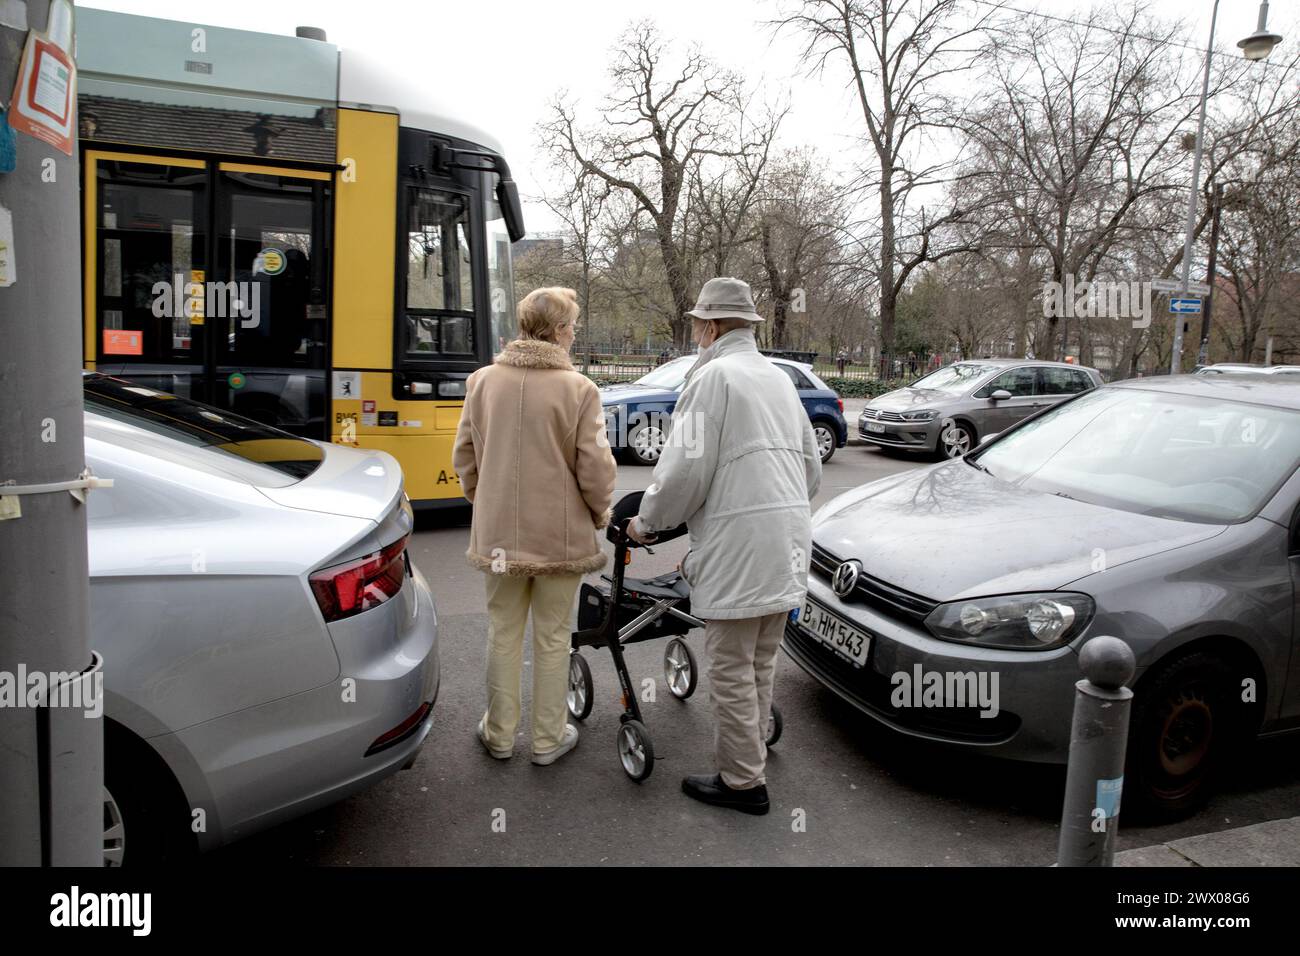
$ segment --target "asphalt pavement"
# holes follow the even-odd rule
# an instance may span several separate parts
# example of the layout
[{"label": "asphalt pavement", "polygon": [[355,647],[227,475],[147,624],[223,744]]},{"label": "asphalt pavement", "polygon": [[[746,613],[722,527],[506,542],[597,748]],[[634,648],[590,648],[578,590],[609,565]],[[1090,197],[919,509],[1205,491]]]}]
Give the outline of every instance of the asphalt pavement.
[{"label": "asphalt pavement", "polygon": [[[652,777],[639,785],[625,777],[616,754],[619,685],[606,651],[585,650],[593,672],[596,699],[576,750],[549,768],[530,765],[525,723],[511,761],[491,760],[473,735],[484,704],[486,620],[482,575],[465,565],[468,512],[423,519],[410,554],[430,582],[438,605],[443,677],[433,730],[415,766],[350,799],[208,855],[206,865],[668,865],[835,864],[862,865],[1048,865],[1055,859],[1064,768],[1012,763],[924,744],[885,730],[847,706],[780,654],[775,694],[785,718],[785,733],[768,760],[772,813],[757,818],[698,804],[680,793],[680,779],[687,773],[711,772],[712,726],[707,673],[690,701],[676,701],[664,686],[661,641],[632,645],[625,656],[635,685],[652,678],[656,700],[641,703],[658,758]],[[1120,849],[1164,846],[1190,837],[1292,817],[1300,810],[1300,741],[1261,744],[1245,770],[1202,814],[1161,828],[1121,830]],[[925,464],[893,452],[851,445],[839,450],[824,470],[824,484],[814,506],[867,481]],[[647,576],[673,568],[685,552],[685,538],[635,557],[629,573]],[[620,466],[616,496],[648,485],[650,468]],[[688,638],[702,662],[702,631]],[[525,668],[525,721],[529,694]]]}]

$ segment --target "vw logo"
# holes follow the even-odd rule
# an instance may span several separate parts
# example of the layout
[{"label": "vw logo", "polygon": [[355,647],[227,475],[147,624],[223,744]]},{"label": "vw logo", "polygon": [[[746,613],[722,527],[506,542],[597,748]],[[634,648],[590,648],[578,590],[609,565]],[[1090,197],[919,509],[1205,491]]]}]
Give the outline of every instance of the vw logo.
[{"label": "vw logo", "polygon": [[834,573],[831,583],[836,594],[841,597],[848,597],[855,588],[862,570],[862,565],[857,559],[841,563]]}]

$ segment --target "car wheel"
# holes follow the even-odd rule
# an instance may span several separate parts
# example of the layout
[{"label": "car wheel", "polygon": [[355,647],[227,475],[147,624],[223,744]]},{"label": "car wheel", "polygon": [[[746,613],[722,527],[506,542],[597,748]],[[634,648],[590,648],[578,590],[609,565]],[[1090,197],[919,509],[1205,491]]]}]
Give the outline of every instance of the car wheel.
[{"label": "car wheel", "polygon": [[967,425],[957,422],[949,422],[941,429],[938,445],[939,456],[946,459],[953,459],[960,458],[975,447],[975,436],[973,430]]},{"label": "car wheel", "polygon": [[188,811],[178,787],[157,756],[144,744],[124,730],[106,726],[103,801],[103,866],[149,865],[180,862],[193,855],[196,848],[189,826]]},{"label": "car wheel", "polygon": [[834,429],[827,423],[823,421],[815,421],[812,425],[814,435],[818,449],[821,463],[826,464],[833,456],[836,449],[836,435]]},{"label": "car wheel", "polygon": [[1223,657],[1198,651],[1173,662],[1142,683],[1136,690],[1131,715],[1123,801],[1138,819],[1167,820],[1184,816],[1202,807],[1212,794],[1214,782],[1229,756],[1240,749],[1246,720],[1234,693],[1233,668]]},{"label": "car wheel", "polygon": [[638,464],[653,466],[658,461],[664,441],[664,433],[655,422],[640,422],[628,436],[626,449],[628,460]]}]

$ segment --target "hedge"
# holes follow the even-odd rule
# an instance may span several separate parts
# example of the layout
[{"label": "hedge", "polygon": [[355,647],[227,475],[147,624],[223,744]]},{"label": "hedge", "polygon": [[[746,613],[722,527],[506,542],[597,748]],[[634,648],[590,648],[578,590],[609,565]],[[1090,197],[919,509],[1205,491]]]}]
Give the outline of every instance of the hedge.
[{"label": "hedge", "polygon": [[903,380],[882,380],[829,376],[821,376],[823,382],[842,398],[850,397],[857,398],[861,397],[872,398],[893,390],[904,387],[907,383]]}]

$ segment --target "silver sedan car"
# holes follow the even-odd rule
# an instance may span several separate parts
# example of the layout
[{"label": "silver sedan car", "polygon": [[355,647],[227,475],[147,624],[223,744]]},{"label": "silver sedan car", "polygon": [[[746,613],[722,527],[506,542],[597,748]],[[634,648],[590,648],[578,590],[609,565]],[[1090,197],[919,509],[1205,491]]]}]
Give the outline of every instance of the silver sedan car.
[{"label": "silver sedan car", "polygon": [[388,454],[308,441],[207,406],[96,373],[84,376],[86,459],[96,475],[114,479],[114,487],[88,495],[91,643],[105,659],[105,859],[108,864],[164,860],[222,844],[337,800],[413,762],[430,728],[440,677],[435,609],[428,587],[405,553],[413,521],[398,465]]},{"label": "silver sedan car", "polygon": [[1137,662],[1123,796],[1126,805],[1153,817],[1188,813],[1207,799],[1215,779],[1254,735],[1300,728],[1300,387],[1275,380],[1188,375],[1129,381],[1092,390],[1011,429],[963,459],[883,478],[826,503],[814,518],[808,601],[786,628],[784,648],[808,673],[867,714],[902,733],[1016,759],[1063,763],[1067,757],[1079,648],[1095,635],[1112,635],[1129,643]]},{"label": "silver sedan car", "polygon": [[982,359],[958,362],[938,369],[907,386],[875,398],[865,405],[858,422],[859,437],[872,444],[952,458],[961,457],[983,440],[1050,406],[1103,383],[1097,370],[1072,364],[1020,359]]}]

